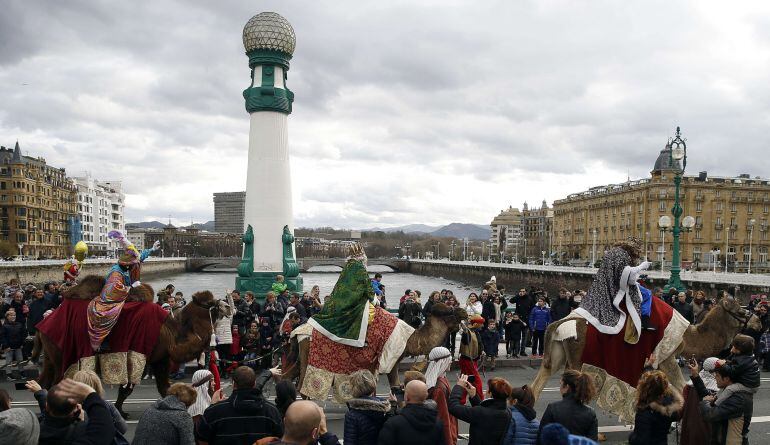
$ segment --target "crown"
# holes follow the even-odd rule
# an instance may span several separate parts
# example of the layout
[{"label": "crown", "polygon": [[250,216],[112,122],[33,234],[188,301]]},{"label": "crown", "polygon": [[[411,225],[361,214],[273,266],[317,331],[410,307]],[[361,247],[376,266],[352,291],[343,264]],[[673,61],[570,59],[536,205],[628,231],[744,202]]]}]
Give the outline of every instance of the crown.
[{"label": "crown", "polygon": [[630,237],[625,240],[619,242],[615,244],[615,247],[619,247],[626,251],[631,257],[634,260],[638,259],[642,257],[643,245],[642,241],[636,237]]},{"label": "crown", "polygon": [[364,249],[361,244],[356,242],[350,245],[348,259],[357,260],[364,262],[368,261]]}]

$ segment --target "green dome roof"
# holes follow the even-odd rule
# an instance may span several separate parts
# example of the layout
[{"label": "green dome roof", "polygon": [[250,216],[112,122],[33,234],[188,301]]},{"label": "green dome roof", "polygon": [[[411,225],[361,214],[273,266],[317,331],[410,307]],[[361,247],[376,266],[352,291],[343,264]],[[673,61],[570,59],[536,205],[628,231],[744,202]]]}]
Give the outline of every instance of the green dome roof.
[{"label": "green dome roof", "polygon": [[292,56],[295,49],[296,40],[295,33],[291,25],[285,18],[278,14],[273,12],[263,12],[252,17],[246,24],[243,30],[243,41],[244,47],[247,53],[257,50],[269,50],[281,52]]}]

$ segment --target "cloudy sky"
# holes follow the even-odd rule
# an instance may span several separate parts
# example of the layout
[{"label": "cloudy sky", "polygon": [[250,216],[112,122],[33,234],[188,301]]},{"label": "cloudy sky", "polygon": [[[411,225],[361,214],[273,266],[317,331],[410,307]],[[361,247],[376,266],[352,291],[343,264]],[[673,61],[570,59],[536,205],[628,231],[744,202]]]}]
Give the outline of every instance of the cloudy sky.
[{"label": "cloudy sky", "polygon": [[171,219],[176,222],[213,220],[212,192],[245,189],[249,121],[241,95],[250,78],[241,38],[242,27],[251,16],[262,11],[276,11],[293,23],[298,43],[287,81],[296,96],[289,129],[294,185],[295,224],[299,226],[378,227],[412,223],[487,222],[504,207],[557,199],[592,186],[647,176],[658,153],[678,124],[688,139],[688,172],[706,170],[715,175],[770,175],[768,138],[770,127],[770,2],[678,1],[340,1],[67,1],[9,0],[0,15],[0,143],[9,147],[17,140],[28,155],[40,156],[73,174],[88,171],[98,179],[123,180],[127,197],[127,221]]}]

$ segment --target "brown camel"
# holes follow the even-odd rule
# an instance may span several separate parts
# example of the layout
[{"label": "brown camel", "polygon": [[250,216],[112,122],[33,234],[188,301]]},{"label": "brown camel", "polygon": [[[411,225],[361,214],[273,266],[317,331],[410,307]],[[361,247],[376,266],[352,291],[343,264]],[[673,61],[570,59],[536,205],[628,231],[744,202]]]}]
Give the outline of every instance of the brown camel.
[{"label": "brown camel", "polygon": [[[152,369],[155,376],[157,389],[160,395],[164,397],[169,386],[169,362],[184,363],[198,358],[202,352],[208,348],[213,329],[212,322],[216,321],[220,312],[220,302],[208,291],[194,293],[191,303],[175,311],[173,317],[169,316],[162,325],[157,343],[148,359],[148,364]],[[41,386],[48,388],[60,380],[65,370],[61,368],[61,353],[56,345],[42,333],[38,332],[33,358],[37,358],[42,348],[44,355],[40,379]],[[105,280],[95,276],[88,276],[64,294],[64,298],[90,299],[99,294]],[[154,292],[149,285],[143,284],[136,288],[131,288],[128,301],[145,301],[152,305]],[[115,405],[124,417],[128,417],[122,410],[122,404],[134,389],[131,384],[119,388],[118,397]]]},{"label": "brown camel", "polygon": [[[685,383],[676,358],[682,356],[689,358],[694,355],[698,360],[716,355],[729,346],[733,338],[745,327],[759,329],[762,325],[757,317],[741,307],[740,303],[732,297],[721,298],[699,325],[689,325],[683,336],[683,343],[672,356],[659,363],[659,368],[666,373],[672,385],[681,390]],[[583,319],[577,319],[577,338],[560,341],[551,340],[555,331],[562,322],[552,323],[547,329],[545,339],[545,355],[537,376],[531,386],[535,396],[537,398],[551,375],[562,369],[579,369],[583,366],[581,359],[586,339],[587,322]]]},{"label": "brown camel", "polygon": [[[442,303],[437,303],[431,308],[431,313],[426,319],[425,323],[411,335],[406,344],[405,350],[388,375],[388,379],[391,387],[400,386],[398,370],[399,364],[405,357],[414,357],[428,354],[435,347],[443,345],[449,332],[458,332],[461,323],[468,318],[466,310],[459,308],[451,308]],[[290,380],[298,379],[297,389],[301,390],[305,375],[309,351],[309,339],[297,342],[295,337],[292,342],[292,352],[289,360],[292,364],[288,370],[284,370],[283,378]]]}]

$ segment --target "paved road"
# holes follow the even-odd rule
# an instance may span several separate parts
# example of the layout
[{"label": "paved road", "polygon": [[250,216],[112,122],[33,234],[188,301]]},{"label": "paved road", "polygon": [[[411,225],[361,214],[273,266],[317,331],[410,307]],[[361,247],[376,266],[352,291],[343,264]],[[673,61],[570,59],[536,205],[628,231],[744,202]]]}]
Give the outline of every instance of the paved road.
[{"label": "paved road", "polygon": [[[750,443],[770,443],[770,373],[763,373],[762,385],[754,400],[754,421],[751,428]],[[136,389],[132,397],[126,402],[125,409],[132,416],[129,420],[129,438],[132,438],[139,415],[158,397],[152,380],[145,380]],[[606,433],[608,441],[606,443],[622,443],[627,440],[629,427],[622,424],[613,416],[598,411],[600,430]],[[487,378],[493,376],[505,378],[515,385],[529,384],[538,370],[526,367],[524,368],[503,368],[496,371],[487,373]],[[342,437],[343,427],[344,407],[329,400],[324,406],[328,413],[330,430]],[[0,387],[8,391],[14,400],[14,405],[29,407],[35,411],[38,409],[30,392],[15,391],[13,382],[0,382]],[[558,399],[558,378],[554,377],[549,382],[545,391],[535,407],[540,416],[547,404]],[[386,379],[382,375],[378,393],[385,393],[387,389]],[[460,421],[460,434],[468,434],[468,425]],[[108,388],[108,399],[114,400],[116,393],[115,388]],[[266,389],[268,396],[274,396],[274,388],[271,382]],[[675,437],[673,433],[669,437],[669,443],[676,443]],[[450,374],[451,379],[455,379],[458,371],[452,370]]]}]

